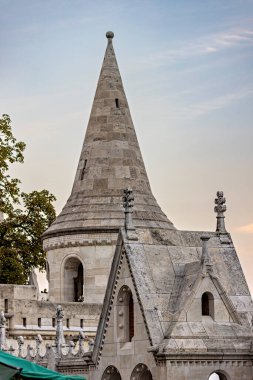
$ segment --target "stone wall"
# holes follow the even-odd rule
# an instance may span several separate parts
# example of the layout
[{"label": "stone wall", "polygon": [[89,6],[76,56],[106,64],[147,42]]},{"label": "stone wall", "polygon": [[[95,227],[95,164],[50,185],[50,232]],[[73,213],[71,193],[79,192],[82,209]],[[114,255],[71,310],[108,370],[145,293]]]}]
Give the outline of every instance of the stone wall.
[{"label": "stone wall", "polygon": [[78,275],[77,268],[69,269],[68,264],[72,260],[76,260],[82,265],[83,275],[82,285],[83,289],[82,295],[85,303],[95,303],[102,304],[108,279],[112,259],[116,244],[117,234],[103,233],[92,234],[61,236],[44,240],[44,248],[47,252],[48,269],[47,269],[49,284],[49,297],[50,301],[60,303],[74,300],[74,280]]},{"label": "stone wall", "polygon": [[[20,335],[29,340],[33,340],[38,333],[46,340],[54,339],[55,335],[55,328],[56,324],[55,319],[57,304],[49,301],[40,301],[36,299],[36,289],[34,286],[4,285],[0,285],[0,311],[4,311],[7,322],[7,334],[9,338],[15,339]],[[101,305],[95,304],[89,304],[81,302],[64,303],[63,301],[62,306],[64,310],[64,316],[63,323],[65,335],[71,337],[78,335],[79,331],[83,331],[88,337],[94,337],[96,332],[98,322],[101,309]],[[6,310],[6,300],[8,300],[8,310]]]}]

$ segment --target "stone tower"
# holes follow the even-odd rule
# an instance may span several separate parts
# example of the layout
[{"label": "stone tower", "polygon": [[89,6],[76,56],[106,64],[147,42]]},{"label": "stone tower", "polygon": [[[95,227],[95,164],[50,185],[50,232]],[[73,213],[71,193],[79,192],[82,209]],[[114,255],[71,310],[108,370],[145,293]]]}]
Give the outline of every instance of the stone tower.
[{"label": "stone tower", "polygon": [[122,82],[113,47],[112,41],[114,34],[108,31],[106,35],[108,42],[99,78],[80,158],[71,194],[61,213],[43,236],[44,249],[47,253],[48,266],[47,271],[50,284],[49,293],[50,300],[54,302],[71,302],[83,299],[86,303],[102,303],[108,278],[112,258],[115,248],[119,229],[124,225],[124,214],[122,204],[123,188],[132,188],[135,195],[134,223],[136,228],[154,228],[174,230],[176,229],[159,207],[152,193],[140,150]]}]

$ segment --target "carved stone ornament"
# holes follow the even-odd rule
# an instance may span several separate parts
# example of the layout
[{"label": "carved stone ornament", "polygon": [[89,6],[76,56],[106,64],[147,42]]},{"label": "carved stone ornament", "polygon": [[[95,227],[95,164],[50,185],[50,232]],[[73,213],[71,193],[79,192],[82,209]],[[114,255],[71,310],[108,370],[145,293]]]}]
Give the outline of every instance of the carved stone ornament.
[{"label": "carved stone ornament", "polygon": [[1,310],[0,315],[0,326],[5,326],[6,320],[3,310],[2,312]]},{"label": "carved stone ornament", "polygon": [[134,203],[134,199],[133,192],[131,188],[126,188],[125,190],[124,188],[123,204],[124,210],[125,208],[125,213],[132,212],[132,210]]},{"label": "carved stone ornament", "polygon": [[215,203],[216,205],[214,209],[217,214],[217,216],[224,216],[223,213],[224,212],[226,211],[226,207],[225,202],[226,204],[226,199],[223,195],[223,191],[217,191],[217,198],[215,199]]},{"label": "carved stone ornament", "polygon": [[225,204],[226,202],[226,200],[224,196],[223,195],[223,191],[217,191],[217,197],[215,200],[215,205],[214,210],[217,214],[217,223],[216,232],[220,233],[221,234],[227,233],[225,226],[224,217],[225,219],[224,213],[226,210],[227,209]]},{"label": "carved stone ornament", "polygon": [[57,307],[56,314],[56,318],[58,319],[62,319],[64,316],[63,310],[61,305],[58,305]]},{"label": "carved stone ornament", "polygon": [[133,223],[132,216],[133,211],[134,199],[133,192],[131,188],[126,188],[125,190],[124,188],[123,204],[125,215],[125,228],[127,232],[127,238],[130,240],[137,240],[137,237]]}]

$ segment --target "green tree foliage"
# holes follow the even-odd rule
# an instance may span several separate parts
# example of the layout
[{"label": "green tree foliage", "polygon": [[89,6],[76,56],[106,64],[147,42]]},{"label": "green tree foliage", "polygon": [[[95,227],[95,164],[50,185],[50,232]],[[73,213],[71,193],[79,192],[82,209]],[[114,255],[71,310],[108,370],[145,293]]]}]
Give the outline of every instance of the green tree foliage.
[{"label": "green tree foliage", "polygon": [[0,119],[0,210],[4,215],[4,219],[0,221],[0,283],[26,284],[30,273],[33,268],[45,269],[45,255],[42,248],[41,236],[55,218],[55,211],[52,203],[56,198],[46,190],[25,193],[20,191],[20,180],[10,177],[9,172],[9,165],[15,163],[23,163],[24,159],[23,153],[25,148],[25,143],[16,140],[12,133],[11,126],[11,121],[8,115],[3,115]]}]

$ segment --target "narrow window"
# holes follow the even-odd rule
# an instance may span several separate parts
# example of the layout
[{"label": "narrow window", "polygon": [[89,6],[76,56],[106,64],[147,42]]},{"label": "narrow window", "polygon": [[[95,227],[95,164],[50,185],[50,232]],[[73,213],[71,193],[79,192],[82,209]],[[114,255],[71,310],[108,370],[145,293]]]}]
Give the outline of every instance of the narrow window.
[{"label": "narrow window", "polygon": [[123,345],[127,342],[131,342],[134,336],[134,317],[135,319],[134,312],[134,305],[132,293],[128,286],[124,285],[119,291],[117,299],[117,335],[120,341]]},{"label": "narrow window", "polygon": [[23,318],[23,327],[26,327],[27,325],[27,323],[26,318]]},{"label": "narrow window", "polygon": [[68,329],[70,327],[70,323],[69,319],[66,319],[66,325]]},{"label": "narrow window", "polygon": [[119,99],[117,97],[115,100],[116,108],[119,108]]},{"label": "narrow window", "polygon": [[202,301],[202,315],[205,316],[211,316],[214,320],[214,299],[213,295],[209,292],[204,292],[206,293],[203,293],[201,301]]},{"label": "narrow window", "polygon": [[81,173],[80,180],[83,180],[86,169],[87,161],[87,159],[84,160],[84,165],[82,170]]},{"label": "narrow window", "polygon": [[55,318],[52,318],[52,327],[55,327]]},{"label": "narrow window", "polygon": [[80,326],[83,330],[83,319],[80,319]]},{"label": "narrow window", "polygon": [[5,311],[3,312],[8,313],[8,299],[5,299],[4,302],[4,309]]},{"label": "narrow window", "polygon": [[41,318],[38,318],[38,327],[41,327]]},{"label": "narrow window", "polygon": [[134,336],[134,306],[133,301],[132,294],[130,293],[128,305],[129,319],[129,341],[131,341]]},{"label": "narrow window", "polygon": [[202,315],[206,315],[209,316],[209,301],[207,293],[204,293],[202,296]]}]

